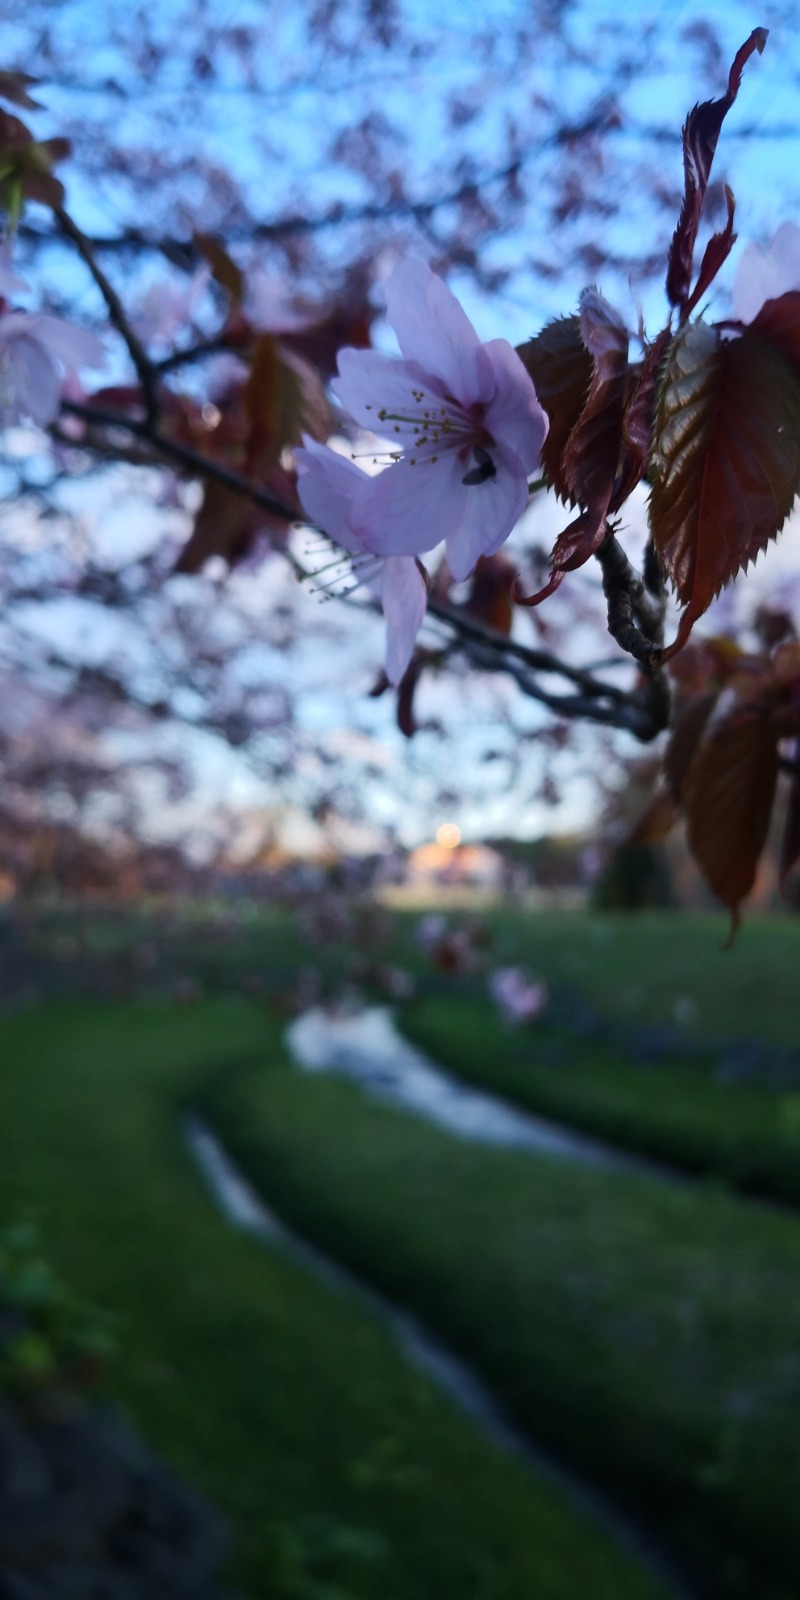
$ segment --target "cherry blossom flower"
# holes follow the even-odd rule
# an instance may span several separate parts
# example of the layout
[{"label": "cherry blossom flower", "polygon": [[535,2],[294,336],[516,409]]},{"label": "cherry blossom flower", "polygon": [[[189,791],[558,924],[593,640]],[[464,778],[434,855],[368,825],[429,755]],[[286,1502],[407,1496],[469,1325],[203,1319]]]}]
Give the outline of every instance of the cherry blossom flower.
[{"label": "cherry blossom flower", "polygon": [[421,949],[430,954],[446,933],[446,919],[439,913],[428,913],[420,919],[416,927],[416,939]]},{"label": "cherry blossom flower", "polygon": [[63,389],[69,376],[84,367],[101,368],[106,358],[101,341],[88,331],[74,327],[61,319],[47,314],[14,310],[0,316],[0,428],[27,418],[40,426],[45,426],[57,416]]},{"label": "cherry blossom flower", "polygon": [[211,278],[210,267],[204,263],[188,278],[180,282],[164,281],[152,284],[140,295],[132,316],[135,331],[147,342],[159,345],[168,345],[192,323],[195,312],[205,293]]},{"label": "cherry blossom flower", "polygon": [[332,540],[355,559],[353,567],[359,583],[367,583],[380,598],[387,626],[385,669],[390,683],[397,685],[405,673],[426,608],[426,585],[413,556],[376,557],[352,526],[351,509],[370,478],[350,460],[304,435],[304,447],[295,452],[299,471],[298,492],[303,507],[310,519],[325,530]]},{"label": "cherry blossom flower", "polygon": [[498,968],[490,975],[489,990],[502,1015],[504,1021],[513,1024],[535,1021],[541,1017],[547,1005],[548,989],[544,981],[535,979],[525,968],[519,967]]},{"label": "cherry blossom flower", "polygon": [[7,300],[19,292],[28,290],[28,283],[16,275],[12,267],[10,251],[7,244],[2,244],[0,248],[0,296]]},{"label": "cherry blossom flower", "polygon": [[254,268],[247,275],[245,296],[243,310],[248,320],[253,326],[278,335],[303,332],[320,320],[320,315],[302,307],[287,289],[283,281],[260,268]]},{"label": "cherry blossom flower", "polygon": [[457,582],[468,577],[481,555],[491,555],[505,542],[528,503],[527,474],[536,469],[548,424],[528,373],[511,345],[501,338],[482,344],[464,311],[442,280],[420,261],[410,257],[399,264],[387,283],[387,313],[404,357],[399,361],[372,350],[343,349],[338,358],[339,377],[331,386],[347,412],[363,427],[396,440],[389,467],[377,476],[364,479],[351,504],[347,522],[366,548],[388,558],[418,556],[445,539],[448,564]]},{"label": "cherry blossom flower", "polygon": [[766,301],[777,298],[787,292],[800,290],[800,226],[790,221],[781,225],[767,247],[763,249],[754,242],[748,244],[740,259],[733,289],[733,311],[736,319],[748,323],[752,321]]}]

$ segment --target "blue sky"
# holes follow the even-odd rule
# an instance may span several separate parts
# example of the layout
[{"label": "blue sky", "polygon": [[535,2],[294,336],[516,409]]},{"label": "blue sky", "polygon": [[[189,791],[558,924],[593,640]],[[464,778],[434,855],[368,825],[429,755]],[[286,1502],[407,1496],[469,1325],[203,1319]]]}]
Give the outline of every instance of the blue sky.
[{"label": "blue sky", "polygon": [[[596,185],[611,184],[620,214],[596,222],[604,240],[623,253],[638,245],[666,249],[673,218],[655,208],[641,176],[644,130],[655,128],[673,134],[655,147],[666,183],[680,188],[680,125],[691,103],[722,91],[730,58],[757,22],[772,29],[766,53],[748,64],[739,101],[726,120],[714,171],[735,188],[740,238],[766,238],[783,219],[800,215],[800,127],[788,137],[797,119],[800,7],[768,5],[755,13],[750,5],[632,4],[625,11],[602,0],[566,5],[566,27],[576,58],[566,64],[560,42],[543,27],[537,35],[534,66],[522,70],[514,30],[538,11],[521,0],[489,0],[477,15],[448,0],[436,6],[405,0],[401,8],[420,50],[403,72],[354,27],[351,52],[332,62],[307,33],[308,7],[290,8],[228,0],[207,9],[216,28],[271,22],[262,64],[267,88],[256,98],[247,89],[246,63],[221,50],[216,77],[203,88],[203,118],[184,112],[195,96],[176,53],[156,86],[142,69],[132,99],[123,102],[101,87],[108,77],[134,82],[111,33],[135,43],[138,25],[130,7],[115,0],[101,10],[93,0],[68,0],[50,14],[59,44],[42,88],[48,111],[35,121],[42,134],[59,131],[63,118],[80,114],[87,149],[92,127],[113,116],[117,136],[132,149],[162,140],[170,159],[201,145],[211,161],[238,174],[262,216],[298,207],[322,211],[335,199],[357,201],[370,193],[362,175],[321,157],[320,130],[328,137],[362,110],[378,107],[396,129],[397,159],[420,197],[440,192],[442,153],[457,149],[480,172],[490,171],[502,157],[507,119],[514,117],[524,130],[524,163],[535,195],[550,196],[562,157],[537,135],[548,124],[536,101],[548,101],[567,119],[580,118],[596,99],[611,55],[622,49],[636,69],[618,93],[621,128],[609,137]],[[373,785],[372,813],[402,821],[407,837],[425,831],[439,747],[425,736],[409,748],[392,728],[390,703],[364,699],[372,664],[380,658],[380,625],[360,631],[346,650],[329,639],[316,602],[301,599],[308,641],[296,670],[309,676],[302,713],[309,736],[340,741],[343,728],[383,743],[390,756],[390,783]],[[450,278],[483,336],[522,340],[550,317],[573,309],[586,275],[573,253],[586,236],[585,223],[567,224],[555,240],[533,204],[518,231],[486,244],[485,260],[510,272],[508,282],[490,298],[464,273]],[[71,171],[70,200],[78,220],[89,229],[111,229],[124,220],[148,221],[159,212],[155,188],[142,217],[142,196],[98,171],[84,172],[79,159]],[[503,697],[496,684],[479,689],[467,732],[438,685],[427,691],[428,714],[448,721],[463,759],[476,765],[481,748],[497,740]],[[492,807],[485,797],[462,818],[467,833],[489,817],[497,828],[518,819],[524,802],[528,827],[549,826],[554,819],[531,799],[538,767],[531,748],[527,789],[499,791]],[[660,275],[645,283],[608,271],[599,286],[634,327],[640,306],[652,332],[661,324],[666,310]],[[203,8],[173,0],[152,16],[167,52],[186,48]],[[19,10],[6,29],[8,60],[33,33],[37,13]],[[705,59],[702,38],[685,36],[705,16],[721,34],[722,57],[715,65]],[[560,821],[566,827],[582,813],[586,792],[575,776],[576,759]],[[453,93],[480,110],[454,133],[446,118],[446,98]],[[347,258],[348,229],[332,231],[324,259],[334,273]],[[736,256],[723,274],[714,309],[723,314]],[[475,48],[476,27],[494,35],[488,60]],[[552,282],[527,265],[530,257],[550,262],[558,275]],[[526,706],[521,719],[533,732],[541,714]],[[548,540],[557,530],[558,511],[544,515]],[[199,198],[214,209],[211,189]]]}]

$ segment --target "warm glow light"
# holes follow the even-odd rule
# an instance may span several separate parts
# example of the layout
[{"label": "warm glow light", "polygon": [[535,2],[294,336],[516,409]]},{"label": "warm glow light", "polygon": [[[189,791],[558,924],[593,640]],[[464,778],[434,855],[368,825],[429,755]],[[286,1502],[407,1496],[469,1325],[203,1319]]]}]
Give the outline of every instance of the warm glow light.
[{"label": "warm glow light", "polygon": [[449,823],[445,823],[438,828],[436,834],[436,840],[439,845],[446,849],[454,849],[460,844],[461,838],[461,833],[459,829],[455,824]]}]

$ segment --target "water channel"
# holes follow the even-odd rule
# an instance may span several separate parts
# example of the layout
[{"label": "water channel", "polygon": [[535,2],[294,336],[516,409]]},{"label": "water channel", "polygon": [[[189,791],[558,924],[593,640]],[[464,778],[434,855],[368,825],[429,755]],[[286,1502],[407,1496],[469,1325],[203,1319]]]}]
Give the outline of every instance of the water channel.
[{"label": "water channel", "polygon": [[388,1007],[367,1007],[363,1009],[318,1007],[300,1014],[286,1030],[286,1040],[295,1061],[308,1072],[335,1072],[353,1079],[372,1095],[418,1115],[460,1138],[512,1149],[519,1149],[593,1166],[645,1173],[681,1182],[679,1175],[658,1163],[624,1153],[618,1149],[516,1107],[484,1091],[468,1086],[433,1063],[398,1033]]},{"label": "water channel", "polygon": [[571,1503],[605,1529],[611,1538],[657,1580],[674,1600],[698,1600],[683,1576],[664,1552],[621,1509],[592,1484],[585,1481],[517,1430],[477,1375],[412,1317],[294,1232],[268,1208],[238,1170],[210,1127],[200,1117],[190,1113],[183,1120],[184,1137],[217,1205],[229,1222],[284,1252],[330,1288],[347,1294],[386,1325],[409,1361],[435,1384],[492,1444],[514,1456],[559,1488]]}]

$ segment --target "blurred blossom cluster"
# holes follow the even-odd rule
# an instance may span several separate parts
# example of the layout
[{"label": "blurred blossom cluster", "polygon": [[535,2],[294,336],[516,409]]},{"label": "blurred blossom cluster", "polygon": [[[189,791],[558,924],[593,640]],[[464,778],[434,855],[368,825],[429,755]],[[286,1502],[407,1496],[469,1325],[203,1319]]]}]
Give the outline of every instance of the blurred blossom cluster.
[{"label": "blurred blossom cluster", "polygon": [[523,967],[498,968],[490,975],[488,985],[491,996],[499,1010],[504,1022],[517,1025],[541,1020],[545,1013],[549,1002],[549,992],[547,984]]},{"label": "blurred blossom cluster", "polygon": [[451,925],[445,917],[439,914],[431,913],[422,918],[416,927],[416,939],[419,946],[440,971],[455,973],[474,971],[484,964],[491,939],[489,931],[484,924],[474,921]]}]

